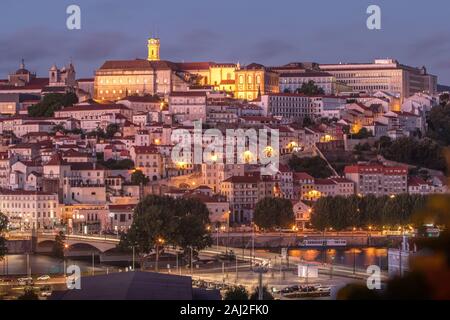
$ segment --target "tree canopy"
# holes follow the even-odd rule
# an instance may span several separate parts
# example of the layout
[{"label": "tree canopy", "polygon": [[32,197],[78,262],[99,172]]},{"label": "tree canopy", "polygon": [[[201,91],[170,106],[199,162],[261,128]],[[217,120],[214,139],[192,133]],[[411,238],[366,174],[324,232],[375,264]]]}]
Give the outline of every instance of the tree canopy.
[{"label": "tree canopy", "polygon": [[48,94],[43,97],[42,101],[28,108],[28,114],[32,117],[53,117],[55,111],[61,110],[61,108],[71,106],[76,103],[78,103],[78,96],[74,93],[70,92],[65,94],[57,93],[52,93]]},{"label": "tree canopy", "polygon": [[131,178],[131,180],[132,184],[137,185],[147,185],[149,181],[149,178],[140,170],[136,170],[132,173]]},{"label": "tree canopy", "polygon": [[295,93],[304,94],[310,96],[318,95],[322,95],[324,94],[324,90],[316,85],[314,81],[311,80],[306,83],[303,83],[301,87],[295,90]]},{"label": "tree canopy", "polygon": [[2,260],[4,256],[7,252],[6,240],[4,237],[4,232],[6,232],[8,224],[8,219],[6,215],[0,212],[0,260]]},{"label": "tree canopy", "polygon": [[418,224],[426,222],[416,218],[425,208],[428,198],[425,196],[419,195],[401,194],[393,197],[384,196],[378,197],[371,195],[363,197],[356,196],[346,197],[341,196],[329,197],[322,197],[314,204],[311,217],[311,223],[314,228],[318,230],[324,230],[330,228],[337,230],[343,230],[355,227],[365,228],[369,226],[380,228],[384,226],[397,227],[415,223]]},{"label": "tree canopy", "polygon": [[170,197],[163,197],[151,195],[142,199],[137,205],[134,211],[133,222],[128,232],[122,235],[122,237],[118,247],[123,249],[128,248],[135,247],[136,251],[142,255],[150,253],[153,248],[162,240],[166,244],[182,247],[186,253],[191,248],[197,252],[205,248],[211,244],[211,239],[207,226],[210,222],[208,209],[203,203],[195,199],[174,199]]},{"label": "tree canopy", "polygon": [[351,135],[351,138],[354,139],[366,139],[370,137],[372,137],[372,133],[366,128],[362,128],[356,133]]},{"label": "tree canopy", "polygon": [[61,230],[55,237],[55,241],[53,245],[52,251],[52,255],[57,258],[62,259],[64,259],[65,242],[65,238],[66,239],[64,234]]},{"label": "tree canopy", "polygon": [[429,137],[436,140],[445,145],[450,145],[450,104],[442,104],[432,108],[429,113],[428,118],[428,131],[427,133]]},{"label": "tree canopy", "polygon": [[293,155],[288,162],[289,167],[293,170],[297,172],[305,172],[316,178],[326,178],[332,175],[333,173],[326,163],[322,158],[317,156],[315,157],[298,157],[297,155]]},{"label": "tree canopy", "polygon": [[227,290],[224,295],[224,300],[231,301],[237,301],[248,300],[249,298],[249,294],[247,290],[244,286],[233,286],[228,289]]},{"label": "tree canopy", "polygon": [[116,133],[119,132],[120,128],[120,126],[119,125],[115,123],[108,124],[105,131],[105,137],[109,139],[113,138]]},{"label": "tree canopy", "polygon": [[[268,286],[263,286],[262,290],[263,296],[263,300],[274,300],[274,298],[272,294],[267,287]],[[251,294],[249,300],[259,300],[259,287],[256,287],[254,291]]]},{"label": "tree canopy", "polygon": [[133,161],[130,159],[123,159],[119,160],[109,159],[106,161],[100,161],[101,164],[107,168],[111,170],[128,170],[133,169],[135,165]]},{"label": "tree canopy", "polygon": [[420,139],[409,137],[403,137],[392,141],[389,139],[380,140],[378,144],[379,149],[382,156],[389,160],[406,163],[411,165],[415,165],[427,168],[439,170],[446,170],[446,161],[443,153],[444,151],[442,147],[432,140],[428,138]]},{"label": "tree canopy", "polygon": [[276,228],[274,227],[283,228],[290,228],[295,221],[295,216],[293,210],[292,204],[290,200],[282,198],[275,198],[267,197],[257,202],[254,212],[254,221],[257,226],[261,228],[267,229]]}]

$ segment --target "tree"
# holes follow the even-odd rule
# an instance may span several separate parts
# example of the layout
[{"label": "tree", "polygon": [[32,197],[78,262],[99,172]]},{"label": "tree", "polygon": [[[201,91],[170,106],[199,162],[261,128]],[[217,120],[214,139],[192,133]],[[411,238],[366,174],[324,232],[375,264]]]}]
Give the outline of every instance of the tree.
[{"label": "tree", "polygon": [[446,106],[450,101],[450,97],[449,93],[444,93],[439,96],[439,104],[442,106]]},{"label": "tree", "polygon": [[[123,159],[119,160],[109,159],[106,161],[99,161],[102,165],[111,170],[129,170],[134,168],[135,166],[134,162],[130,159]],[[103,155],[99,158],[103,159]]]},{"label": "tree", "polygon": [[190,257],[190,252],[191,248],[195,253],[211,245],[212,241],[209,232],[207,232],[206,226],[210,223],[209,216],[209,211],[205,204],[196,199],[191,199],[178,199],[175,201],[176,207],[175,215],[177,222],[174,232],[173,239],[174,243],[176,244],[184,250],[185,256]]},{"label": "tree", "polygon": [[35,292],[33,288],[29,287],[28,287],[24,289],[24,294],[18,297],[18,300],[39,300],[38,296]]},{"label": "tree", "polygon": [[4,256],[7,252],[6,240],[4,237],[4,233],[6,232],[8,225],[8,219],[6,215],[0,212],[0,260],[2,260]]},{"label": "tree", "polygon": [[74,93],[70,92],[65,94],[57,93],[52,93],[45,95],[42,101],[28,108],[28,112],[29,116],[34,117],[53,117],[55,111],[61,110],[62,107],[72,106],[73,104],[78,103],[78,96]]},{"label": "tree", "polygon": [[120,249],[125,250],[135,247],[136,251],[142,258],[163,243],[181,247],[185,252],[189,252],[191,248],[196,251],[200,250],[211,244],[211,240],[207,225],[209,225],[209,212],[205,205],[196,199],[174,199],[168,196],[163,197],[151,195],[144,198],[138,203],[134,211],[134,217],[133,222],[127,234],[122,236],[119,246]]},{"label": "tree", "polygon": [[[273,296],[268,289],[267,286],[263,286],[262,290],[263,292],[263,300],[274,300],[274,298]],[[250,296],[250,300],[259,300],[259,287],[256,287],[255,289]]]},{"label": "tree", "polygon": [[66,238],[64,233],[61,230],[55,237],[55,241],[53,245],[52,252],[53,256],[60,259],[64,259],[65,242]]},{"label": "tree", "polygon": [[244,286],[234,286],[230,288],[225,292],[224,296],[224,300],[231,301],[235,301],[248,300],[249,298],[249,294],[247,290]]},{"label": "tree", "polygon": [[314,125],[314,121],[310,118],[311,117],[305,116],[302,121],[302,126],[305,127],[309,127]]},{"label": "tree", "polygon": [[293,210],[292,204],[290,200],[282,198],[276,198],[266,197],[261,200],[256,204],[254,212],[254,222],[258,227],[266,229],[270,229],[275,227],[282,228],[290,228],[294,224],[295,220],[295,216]]},{"label": "tree", "polygon": [[438,141],[445,145],[450,145],[450,104],[447,103],[446,105],[441,105],[433,107],[430,111],[427,119],[428,125],[428,130],[427,134],[429,137]]},{"label": "tree", "polygon": [[297,172],[305,172],[316,178],[326,178],[332,175],[333,173],[328,166],[326,162],[320,157],[298,157],[297,155],[293,155],[288,162],[289,167],[293,170]]},{"label": "tree", "polygon": [[110,139],[113,138],[116,133],[119,132],[120,128],[118,124],[114,123],[111,123],[110,125],[109,123],[106,129],[105,134],[106,138]]},{"label": "tree", "polygon": [[379,146],[381,155],[389,160],[395,161],[437,170],[445,170],[446,168],[445,158],[443,153],[444,151],[442,147],[432,140],[428,138],[420,139],[409,137],[402,137],[391,142],[385,141],[381,144],[381,138],[378,144]]},{"label": "tree", "polygon": [[372,137],[372,133],[368,130],[365,128],[361,128],[357,133],[352,135],[352,139],[366,139],[370,137]]},{"label": "tree", "polygon": [[312,226],[318,230],[324,230],[330,228],[337,230],[343,230],[358,227],[366,228],[372,226],[379,228],[383,226],[402,226],[414,223],[418,225],[425,222],[424,220],[415,219],[416,214],[423,212],[428,199],[428,197],[417,195],[401,194],[390,197],[387,196],[377,197],[370,195],[363,197],[358,196],[344,197],[340,196],[330,197],[322,197],[315,203],[312,210],[311,221]]},{"label": "tree", "polygon": [[131,178],[131,180],[132,184],[137,185],[147,185],[149,181],[149,178],[140,170],[136,170],[132,173]]},{"label": "tree", "polygon": [[321,197],[315,203],[312,210],[310,222],[313,227],[318,230],[324,230],[330,227],[331,218],[333,210],[332,205],[332,197]]},{"label": "tree", "polygon": [[301,87],[295,90],[295,93],[302,94],[304,94],[308,96],[321,95],[325,94],[324,93],[324,90],[316,85],[314,81],[311,80],[307,82],[309,83],[303,83]]},{"label": "tree", "polygon": [[92,131],[87,133],[87,136],[90,137],[94,137],[102,139],[104,139],[106,138],[106,134],[104,130],[98,127],[96,129]]}]

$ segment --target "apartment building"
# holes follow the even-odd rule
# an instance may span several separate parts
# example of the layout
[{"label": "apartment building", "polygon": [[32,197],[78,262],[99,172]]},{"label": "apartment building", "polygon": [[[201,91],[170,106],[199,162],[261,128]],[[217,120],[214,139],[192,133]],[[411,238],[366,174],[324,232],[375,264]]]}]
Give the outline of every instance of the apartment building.
[{"label": "apartment building", "polygon": [[14,229],[27,230],[35,228],[36,229],[52,229],[57,224],[59,224],[58,195],[50,193],[33,191],[0,189],[0,211],[8,217],[10,223],[10,227]]},{"label": "apartment building", "polygon": [[345,177],[355,183],[355,192],[358,194],[365,195],[372,194],[377,196],[390,195],[394,195],[408,192],[407,182],[408,176],[408,168],[405,166],[386,166],[378,164],[360,164],[358,165],[346,166],[344,170]]}]

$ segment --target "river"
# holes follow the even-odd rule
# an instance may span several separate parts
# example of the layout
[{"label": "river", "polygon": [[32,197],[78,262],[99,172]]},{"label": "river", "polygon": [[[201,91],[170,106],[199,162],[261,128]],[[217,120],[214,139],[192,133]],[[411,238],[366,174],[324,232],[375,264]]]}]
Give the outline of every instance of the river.
[{"label": "river", "polygon": [[[311,262],[330,263],[351,267],[355,264],[356,268],[363,269],[370,265],[377,265],[386,271],[387,267],[387,248],[382,248],[368,247],[366,248],[311,249],[293,249],[289,250],[289,256],[301,258],[303,260]],[[32,274],[53,274],[62,273],[64,266],[64,262],[59,259],[44,255],[29,255],[29,262]],[[23,275],[27,274],[27,255],[8,255],[7,258],[0,262],[0,275]],[[67,260],[67,265],[75,264],[80,267],[82,272],[92,272],[92,262],[90,259],[76,260]],[[115,266],[106,264],[99,264],[97,259],[94,264],[95,272],[117,269]]]},{"label": "river", "polygon": [[[44,255],[32,254],[29,257],[29,263],[31,271],[31,274],[35,275],[54,274],[63,274],[64,262],[60,259]],[[27,275],[27,255],[22,254],[20,255],[7,255],[0,263],[0,276],[9,275]],[[74,264],[80,267],[82,272],[92,272],[92,260],[88,259],[79,260],[67,259],[66,264],[68,266]],[[117,270],[117,267],[111,266],[113,265],[99,264],[98,257],[94,262],[94,266],[95,272],[104,271],[108,268],[112,271],[113,269]]]}]

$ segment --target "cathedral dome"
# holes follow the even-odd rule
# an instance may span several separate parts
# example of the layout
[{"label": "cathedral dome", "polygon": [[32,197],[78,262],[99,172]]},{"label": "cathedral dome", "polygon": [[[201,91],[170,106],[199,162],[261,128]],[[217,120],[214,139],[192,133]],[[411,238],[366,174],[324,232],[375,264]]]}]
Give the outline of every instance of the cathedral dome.
[{"label": "cathedral dome", "polygon": [[24,68],[22,68],[18,69],[15,73],[17,75],[21,75],[30,74],[29,70],[28,70]]}]

